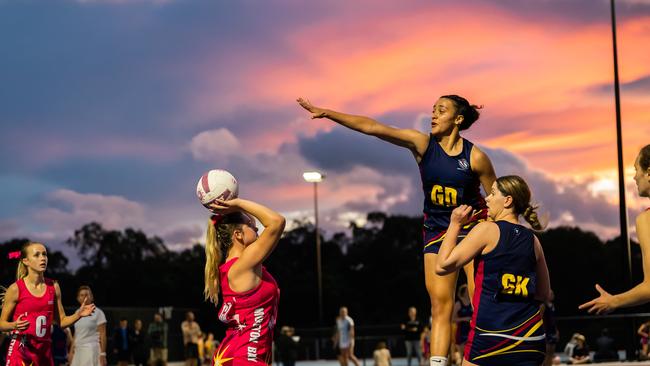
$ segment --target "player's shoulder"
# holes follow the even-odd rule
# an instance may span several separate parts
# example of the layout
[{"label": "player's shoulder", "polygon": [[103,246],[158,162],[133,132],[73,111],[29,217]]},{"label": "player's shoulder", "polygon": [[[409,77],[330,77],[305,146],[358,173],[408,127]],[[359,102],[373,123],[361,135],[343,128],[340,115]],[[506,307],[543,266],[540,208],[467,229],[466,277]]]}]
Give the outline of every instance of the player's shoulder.
[{"label": "player's shoulder", "polygon": [[642,225],[646,227],[650,227],[650,210],[645,210],[637,216],[636,221],[637,226],[641,226]]}]

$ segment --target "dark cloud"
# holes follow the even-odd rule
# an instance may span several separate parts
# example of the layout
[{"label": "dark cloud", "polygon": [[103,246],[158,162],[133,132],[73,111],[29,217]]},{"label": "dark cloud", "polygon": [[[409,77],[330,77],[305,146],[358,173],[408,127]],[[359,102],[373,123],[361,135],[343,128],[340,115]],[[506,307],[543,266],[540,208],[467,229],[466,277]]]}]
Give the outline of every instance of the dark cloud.
[{"label": "dark cloud", "polygon": [[[637,95],[648,95],[650,92],[650,75],[648,75],[643,77],[627,82],[620,84],[621,92],[626,93]],[[614,96],[614,87],[613,83],[606,83],[590,87],[587,91],[593,94],[597,94],[609,96]]]},{"label": "dark cloud", "polygon": [[343,128],[335,128],[328,132],[322,132],[312,137],[303,137],[299,139],[298,144],[300,152],[306,160],[321,168],[336,172],[346,172],[356,166],[365,166],[389,174],[417,171],[417,165],[412,155],[407,149],[396,146],[376,138]]},{"label": "dark cloud", "polygon": [[[503,0],[498,2],[478,0],[468,2],[471,3],[492,6],[496,6],[521,18],[528,20],[533,23],[540,23],[547,22],[552,19],[561,20],[567,24],[577,24],[575,25],[598,23],[604,23],[609,24],[611,20],[609,0],[547,0],[543,1],[535,0]],[[616,2],[616,13],[618,22],[630,19],[643,17],[650,14],[650,3],[646,2],[631,0],[620,0]]]}]

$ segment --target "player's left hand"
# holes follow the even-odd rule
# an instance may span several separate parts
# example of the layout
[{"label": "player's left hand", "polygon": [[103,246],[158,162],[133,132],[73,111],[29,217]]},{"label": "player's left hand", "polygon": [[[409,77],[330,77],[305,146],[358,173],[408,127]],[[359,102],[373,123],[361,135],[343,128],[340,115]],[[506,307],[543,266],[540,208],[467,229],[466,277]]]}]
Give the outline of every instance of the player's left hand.
[{"label": "player's left hand", "polygon": [[82,317],[90,316],[94,311],[95,309],[95,305],[91,303],[92,304],[86,304],[87,298],[86,299],[85,297],[83,302],[78,310],[79,315]]},{"label": "player's left hand", "polygon": [[609,293],[603,289],[600,285],[596,284],[595,287],[598,292],[599,292],[600,296],[594,299],[579,306],[580,310],[586,309],[590,313],[595,313],[599,315],[603,315],[611,312],[616,309],[615,303],[615,298]]},{"label": "player's left hand", "polygon": [[465,225],[471,219],[473,210],[472,206],[466,205],[460,205],[453,210],[450,219],[451,222],[461,225]]}]

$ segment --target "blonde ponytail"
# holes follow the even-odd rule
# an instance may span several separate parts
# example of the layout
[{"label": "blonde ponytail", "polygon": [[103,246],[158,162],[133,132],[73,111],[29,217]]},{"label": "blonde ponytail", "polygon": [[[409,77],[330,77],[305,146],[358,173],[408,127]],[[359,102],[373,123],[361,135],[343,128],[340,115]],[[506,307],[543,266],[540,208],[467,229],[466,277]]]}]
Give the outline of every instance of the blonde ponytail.
[{"label": "blonde ponytail", "polygon": [[215,226],[211,219],[209,220],[206,235],[206,242],[205,251],[206,255],[205,274],[205,281],[204,294],[205,300],[208,300],[216,305],[218,303],[219,283],[219,277],[218,268],[222,259],[223,255],[220,250],[220,246],[216,237],[217,236]]},{"label": "blonde ponytail", "polygon": [[21,260],[19,261],[16,273],[16,280],[19,280],[27,276],[28,272],[27,266],[22,262],[22,258],[23,258],[21,255]]},{"label": "blonde ponytail", "polygon": [[205,281],[204,288],[204,299],[217,305],[218,299],[220,284],[220,278],[219,267],[227,256],[232,243],[232,236],[235,229],[240,228],[242,221],[243,223],[242,215],[238,213],[234,213],[223,216],[212,216],[208,223],[206,234],[206,244],[205,248],[206,258],[206,262],[204,270]]}]

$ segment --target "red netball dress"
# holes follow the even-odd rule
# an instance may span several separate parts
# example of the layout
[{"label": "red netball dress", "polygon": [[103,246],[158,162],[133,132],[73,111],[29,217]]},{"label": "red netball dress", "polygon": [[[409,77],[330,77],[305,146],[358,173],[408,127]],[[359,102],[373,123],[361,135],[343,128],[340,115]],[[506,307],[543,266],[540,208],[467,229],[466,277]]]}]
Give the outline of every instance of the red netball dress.
[{"label": "red netball dress", "polygon": [[225,337],[213,356],[213,366],[225,365],[229,366],[272,365],[272,351],[273,331],[276,321],[279,298],[279,289],[276,281],[263,266],[261,283],[255,288],[245,292],[239,293],[233,291],[228,284],[228,271],[238,258],[233,258],[219,267],[221,292],[223,297],[223,303],[219,312],[219,320],[227,324],[227,328]]},{"label": "red netball dress", "polygon": [[14,322],[22,315],[24,320],[29,321],[29,327],[23,331],[13,331],[8,349],[6,366],[53,366],[53,361],[51,351],[51,334],[55,305],[55,292],[54,281],[50,279],[45,279],[46,290],[42,296],[38,297],[31,294],[25,285],[24,278],[15,282],[18,287],[18,300],[13,315]]}]

